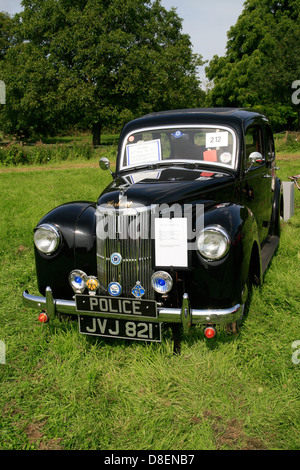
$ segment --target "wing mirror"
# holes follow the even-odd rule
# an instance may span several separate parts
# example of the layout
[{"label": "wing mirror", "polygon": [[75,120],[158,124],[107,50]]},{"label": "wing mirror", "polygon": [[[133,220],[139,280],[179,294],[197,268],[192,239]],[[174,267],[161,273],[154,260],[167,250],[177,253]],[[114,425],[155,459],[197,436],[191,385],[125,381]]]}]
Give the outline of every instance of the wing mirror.
[{"label": "wing mirror", "polygon": [[252,165],[255,163],[262,163],[264,160],[262,154],[259,152],[252,152],[249,156],[249,160]]},{"label": "wing mirror", "polygon": [[99,161],[99,165],[102,170],[107,170],[109,169],[112,176],[114,177],[114,173],[112,171],[110,167],[110,162],[108,158],[104,157],[101,157]]},{"label": "wing mirror", "polygon": [[108,158],[105,157],[101,157],[99,161],[99,165],[102,170],[105,170],[110,169],[110,162]]},{"label": "wing mirror", "polygon": [[250,164],[248,168],[246,169],[246,173],[250,170],[255,163],[263,163],[264,161],[264,159],[261,153],[259,152],[253,152],[249,155],[248,160],[249,163],[250,161]]}]

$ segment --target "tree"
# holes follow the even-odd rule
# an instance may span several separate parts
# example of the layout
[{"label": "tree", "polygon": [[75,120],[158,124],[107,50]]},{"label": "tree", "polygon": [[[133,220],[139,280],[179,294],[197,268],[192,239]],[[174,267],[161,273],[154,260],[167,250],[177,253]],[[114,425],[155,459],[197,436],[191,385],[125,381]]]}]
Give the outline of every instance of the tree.
[{"label": "tree", "polygon": [[268,114],[276,129],[297,126],[298,115],[292,103],[292,84],[296,79],[300,79],[300,0],[286,0],[282,1],[264,0],[246,0],[244,9],[237,22],[228,32],[228,39],[225,57],[214,56],[206,70],[209,79],[214,81],[214,86],[209,96],[210,103],[214,105],[253,107]]},{"label": "tree", "polygon": [[182,22],[173,8],[169,11],[162,7],[159,0],[23,0],[24,12],[17,16],[18,43],[7,51],[2,69],[13,86],[8,86],[7,103],[11,111],[8,128],[29,133],[38,132],[43,133],[78,124],[92,129],[94,145],[99,143],[101,127],[119,125],[123,121],[141,113],[177,107],[198,106],[201,94],[196,74],[198,65],[202,64],[201,56],[193,55],[189,36],[182,33]]},{"label": "tree", "polygon": [[0,59],[1,61],[4,57],[7,51],[14,43],[13,26],[13,22],[10,16],[4,12],[0,12]]}]

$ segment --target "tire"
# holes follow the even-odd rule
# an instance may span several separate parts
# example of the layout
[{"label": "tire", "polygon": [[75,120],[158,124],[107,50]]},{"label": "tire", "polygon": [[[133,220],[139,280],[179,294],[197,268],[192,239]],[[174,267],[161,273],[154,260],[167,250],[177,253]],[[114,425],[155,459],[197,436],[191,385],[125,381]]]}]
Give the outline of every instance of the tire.
[{"label": "tire", "polygon": [[282,210],[281,209],[282,204],[281,183],[279,179],[277,178],[276,180],[274,193],[274,200],[272,213],[271,222],[270,235],[272,236],[276,236],[280,237],[280,233],[281,229],[280,224],[280,218]]}]

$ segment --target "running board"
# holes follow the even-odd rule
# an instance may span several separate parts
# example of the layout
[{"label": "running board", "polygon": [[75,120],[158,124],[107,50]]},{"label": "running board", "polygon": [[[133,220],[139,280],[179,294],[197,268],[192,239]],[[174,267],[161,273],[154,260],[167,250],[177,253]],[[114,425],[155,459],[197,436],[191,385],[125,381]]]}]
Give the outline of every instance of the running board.
[{"label": "running board", "polygon": [[262,272],[264,274],[279,244],[279,237],[274,235],[269,238],[269,239],[264,245],[261,251]]}]

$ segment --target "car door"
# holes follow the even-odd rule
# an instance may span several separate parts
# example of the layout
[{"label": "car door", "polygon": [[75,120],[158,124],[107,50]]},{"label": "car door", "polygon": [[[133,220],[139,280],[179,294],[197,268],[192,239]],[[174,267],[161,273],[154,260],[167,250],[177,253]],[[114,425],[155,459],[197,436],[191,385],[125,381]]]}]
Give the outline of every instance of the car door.
[{"label": "car door", "polygon": [[253,123],[246,128],[244,137],[245,149],[245,167],[244,176],[242,182],[242,202],[251,210],[255,217],[257,225],[261,245],[268,235],[270,226],[272,207],[272,181],[271,168],[269,164],[268,151],[265,135],[263,122]]}]

